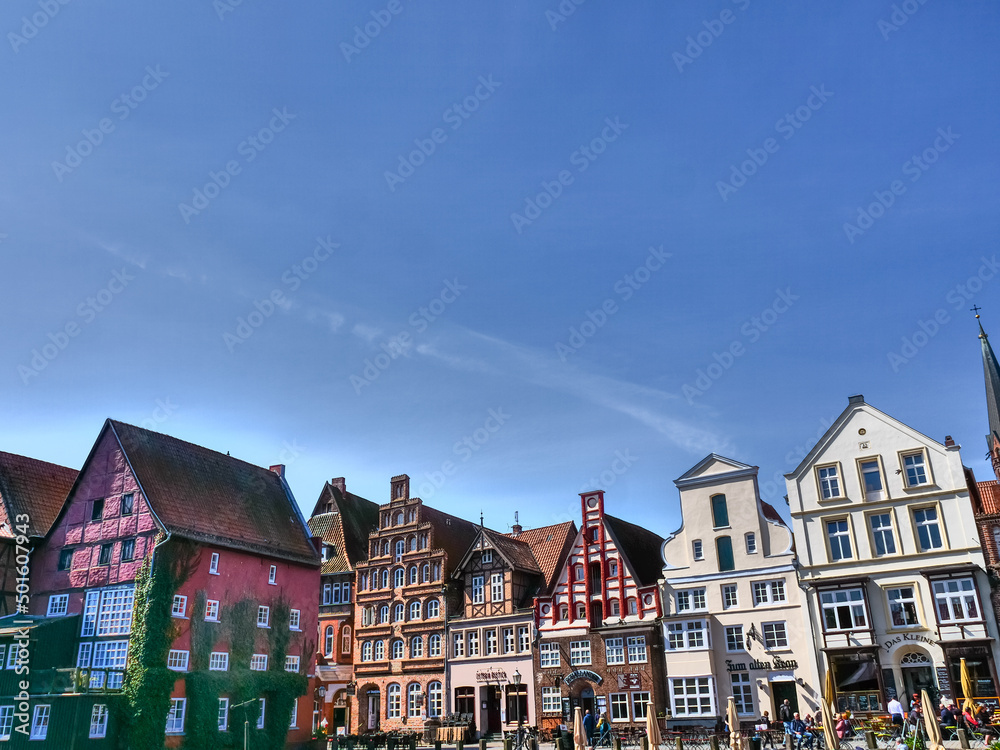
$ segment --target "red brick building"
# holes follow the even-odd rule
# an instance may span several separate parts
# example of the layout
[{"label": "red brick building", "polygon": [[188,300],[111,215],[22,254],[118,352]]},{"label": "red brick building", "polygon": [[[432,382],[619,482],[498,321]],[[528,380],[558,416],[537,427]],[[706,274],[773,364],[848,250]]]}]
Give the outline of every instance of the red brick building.
[{"label": "red brick building", "polygon": [[369,533],[378,527],[379,505],[346,491],[346,480],[340,476],[326,483],[309,520],[309,528],[314,538],[319,538],[322,543],[321,555],[322,559],[319,606],[318,647],[315,684],[318,706],[314,720],[314,726],[323,726],[329,735],[349,731],[352,700],[348,693],[353,691],[354,613],[354,595],[355,567],[367,559]]},{"label": "red brick building", "polygon": [[[86,691],[103,693],[108,701],[93,706],[94,716],[79,717],[83,724],[103,721],[106,737],[117,736],[111,704],[119,701],[136,617],[136,579],[144,560],[154,559],[154,576],[165,576],[164,598],[151,600],[144,620],[147,638],[164,638],[169,648],[165,667],[178,673],[163,718],[168,746],[182,746],[185,736],[194,732],[241,733],[245,717],[252,731],[296,743],[311,737],[312,698],[289,694],[284,672],[300,673],[304,695],[315,652],[320,559],[279,465],[270,470],[161,434],[108,419],[46,539],[38,551],[33,576],[32,612],[50,618],[79,616],[75,665],[86,678]],[[60,725],[73,705],[57,696],[35,703],[32,723]],[[153,632],[149,612],[169,606],[169,620],[161,633]],[[246,684],[263,686],[245,710],[230,711],[230,706],[247,699]],[[202,686],[198,698],[191,698],[192,679]],[[53,747],[64,747],[65,735],[50,738]]]},{"label": "red brick building", "polygon": [[444,708],[446,673],[446,622],[448,615],[460,613],[461,591],[450,581],[454,568],[473,542],[480,526],[429,507],[409,494],[409,476],[402,475],[391,478],[390,502],[380,505],[378,528],[369,535],[367,561],[357,564],[354,661],[356,694],[351,725],[353,733],[395,729],[422,730],[426,720],[441,718]]},{"label": "red brick building", "polygon": [[605,712],[614,726],[644,723],[647,710],[663,711],[664,694],[660,636],[657,621],[662,613],[657,581],[661,574],[660,550],[664,539],[639,526],[605,514],[603,490],[581,494],[582,525],[550,595],[536,598],[535,615],[540,635],[535,680],[540,728],[549,729],[572,720],[573,709],[578,706],[597,715]]}]

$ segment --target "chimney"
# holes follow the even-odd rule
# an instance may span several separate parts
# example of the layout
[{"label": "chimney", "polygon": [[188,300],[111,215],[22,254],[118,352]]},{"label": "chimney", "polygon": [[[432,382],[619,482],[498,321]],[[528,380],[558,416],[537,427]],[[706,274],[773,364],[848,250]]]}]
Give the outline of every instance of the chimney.
[{"label": "chimney", "polygon": [[277,464],[269,467],[269,471],[276,473],[279,477],[284,478],[285,476],[285,464]]},{"label": "chimney", "polygon": [[323,541],[322,537],[318,536],[310,536],[310,542],[318,554],[322,556]]},{"label": "chimney", "polygon": [[346,481],[344,477],[337,477],[330,480],[330,485],[339,491],[341,495],[346,495]]},{"label": "chimney", "polygon": [[518,513],[519,512],[515,511],[515,516],[514,523],[512,527],[511,536],[517,538],[522,532],[522,527],[519,523]]},{"label": "chimney", "polygon": [[946,435],[944,444],[946,448],[950,448],[955,446],[955,441],[951,435]]},{"label": "chimney", "polygon": [[849,396],[849,405],[858,404],[865,404],[864,396],[860,394]]}]

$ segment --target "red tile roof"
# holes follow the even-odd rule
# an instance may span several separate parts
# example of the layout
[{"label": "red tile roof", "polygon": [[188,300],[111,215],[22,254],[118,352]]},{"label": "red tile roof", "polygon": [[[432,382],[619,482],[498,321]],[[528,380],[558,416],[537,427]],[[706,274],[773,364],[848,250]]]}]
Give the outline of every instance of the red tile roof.
[{"label": "red tile roof", "polygon": [[979,491],[981,511],[984,515],[1000,514],[1000,482],[995,480],[977,482],[977,486]]},{"label": "red tile roof", "polygon": [[488,529],[483,528],[483,532],[490,542],[512,565],[515,569],[526,572],[540,574],[541,570],[535,558],[531,547],[523,540]]},{"label": "red tile roof", "polygon": [[539,594],[544,595],[550,591],[568,555],[577,534],[577,528],[574,522],[570,521],[559,524],[521,531],[515,538],[529,546],[543,576],[543,581]]},{"label": "red tile roof", "polygon": [[[23,514],[29,517],[29,536],[41,537],[46,534],[62,508],[78,474],[77,470],[15,454],[0,452],[0,501],[4,504],[9,521],[14,524],[18,515]],[[0,530],[0,535],[7,535],[4,530]]]},{"label": "red tile roof", "polygon": [[305,522],[284,480],[275,472],[176,438],[109,419],[105,425],[112,429],[155,515],[172,534],[193,540],[319,566],[319,555],[312,545]]}]

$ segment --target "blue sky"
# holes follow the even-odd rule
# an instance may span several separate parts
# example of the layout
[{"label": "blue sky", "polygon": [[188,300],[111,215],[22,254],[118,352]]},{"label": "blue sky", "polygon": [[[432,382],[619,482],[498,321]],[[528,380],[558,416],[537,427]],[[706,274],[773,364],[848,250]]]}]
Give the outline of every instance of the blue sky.
[{"label": "blue sky", "polygon": [[854,394],[938,440],[951,433],[980,478],[989,478],[982,371],[972,303],[1000,342],[997,198],[998,8],[991,2],[846,2],[788,7],[747,0],[694,3],[418,3],[405,0],[337,4],[199,1],[151,4],[11,0],[3,6],[0,75],[7,103],[0,125],[6,168],[0,172],[0,251],[3,262],[0,449],[79,467],[107,416],[153,428],[264,465],[284,460],[292,489],[308,513],[325,479],[343,474],[351,491],[384,502],[391,474],[406,473],[430,504],[505,530],[518,510],[525,526],[580,518],[578,492],[604,485],[608,511],[664,534],[678,526],[675,479],[712,450],[761,467],[763,497],[784,506],[775,475],[788,471]]}]

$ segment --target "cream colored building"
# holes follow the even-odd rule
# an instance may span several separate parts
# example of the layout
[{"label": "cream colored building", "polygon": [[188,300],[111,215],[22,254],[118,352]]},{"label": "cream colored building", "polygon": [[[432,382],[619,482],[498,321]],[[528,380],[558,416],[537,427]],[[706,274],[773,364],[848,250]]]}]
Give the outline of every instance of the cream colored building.
[{"label": "cream colored building", "polygon": [[963,657],[972,672],[977,697],[997,697],[997,628],[989,601],[989,586],[958,444],[948,438],[938,443],[864,402],[863,396],[852,396],[846,409],[797,468],[786,477],[802,583],[808,592],[808,608],[816,635],[817,658],[823,670],[832,665],[839,708],[862,713],[883,711],[888,700],[897,694],[906,706],[906,697],[925,689],[957,701],[962,695],[958,664]]},{"label": "cream colored building", "polygon": [[729,695],[735,696],[738,713],[748,722],[766,710],[774,717],[785,698],[803,715],[817,711],[819,689],[810,634],[796,577],[792,532],[772,506],[760,499],[757,483],[758,468],[712,453],[674,482],[680,491],[682,526],[663,543],[662,619],[669,725],[709,725],[723,720]]}]

